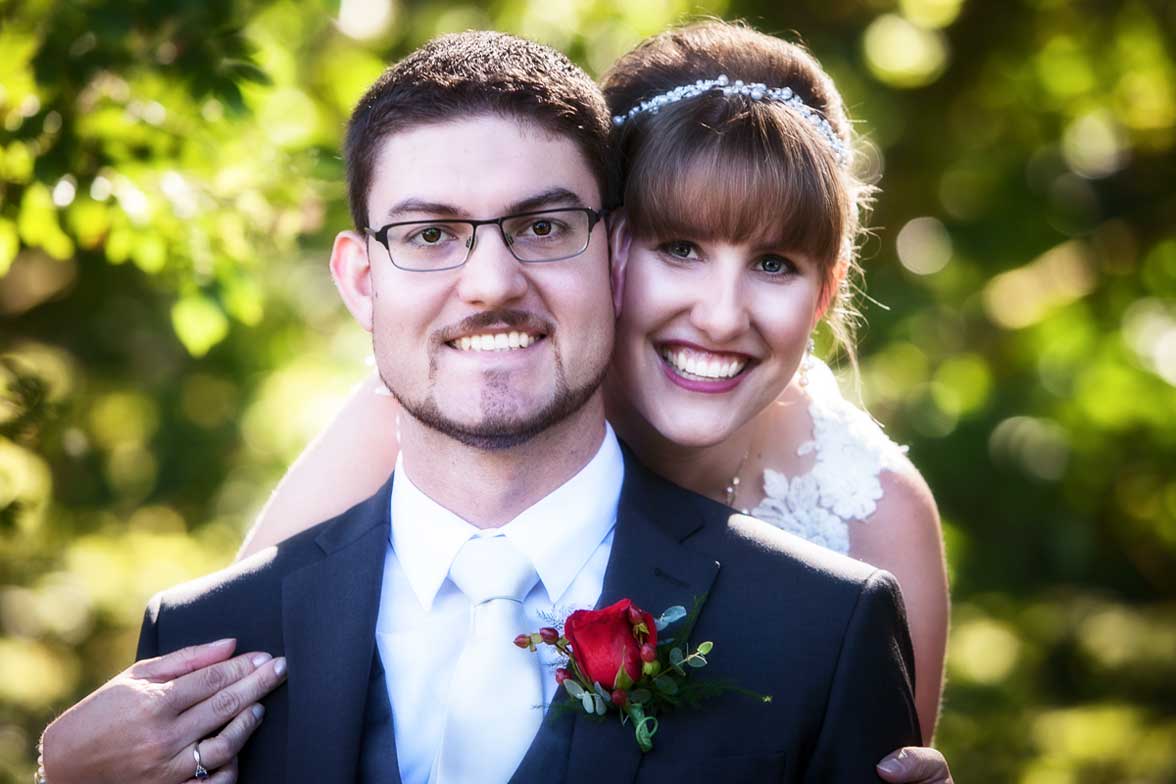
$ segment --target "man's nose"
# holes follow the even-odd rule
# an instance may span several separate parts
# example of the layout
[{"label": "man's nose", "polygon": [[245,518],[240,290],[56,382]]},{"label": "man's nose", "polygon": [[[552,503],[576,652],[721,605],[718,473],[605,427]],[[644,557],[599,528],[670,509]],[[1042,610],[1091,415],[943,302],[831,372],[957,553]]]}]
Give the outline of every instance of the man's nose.
[{"label": "man's nose", "polygon": [[489,308],[517,299],[526,292],[528,283],[520,263],[512,254],[497,226],[484,223],[471,238],[472,246],[465,264],[460,271],[458,294],[466,302]]}]

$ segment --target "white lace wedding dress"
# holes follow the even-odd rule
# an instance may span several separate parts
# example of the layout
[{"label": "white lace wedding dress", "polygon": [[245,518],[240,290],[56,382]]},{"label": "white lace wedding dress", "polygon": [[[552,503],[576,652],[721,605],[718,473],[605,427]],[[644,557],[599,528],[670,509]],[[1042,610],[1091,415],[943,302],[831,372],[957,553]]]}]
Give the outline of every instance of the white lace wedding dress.
[{"label": "white lace wedding dress", "polygon": [[764,499],[747,513],[812,542],[843,554],[848,552],[850,524],[859,524],[874,512],[883,495],[881,476],[883,470],[898,470],[904,467],[906,447],[895,444],[868,414],[844,398],[828,365],[810,356],[807,360],[809,411],[812,422],[812,437],[797,448],[798,456],[813,455],[813,465],[805,472],[791,477],[767,467],[763,475]]}]

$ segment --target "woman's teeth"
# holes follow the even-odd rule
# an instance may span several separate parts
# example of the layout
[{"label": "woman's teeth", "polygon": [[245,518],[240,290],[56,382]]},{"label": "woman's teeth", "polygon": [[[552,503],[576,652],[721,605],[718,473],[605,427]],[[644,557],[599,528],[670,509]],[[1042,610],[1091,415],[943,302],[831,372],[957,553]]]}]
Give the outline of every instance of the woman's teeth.
[{"label": "woman's teeth", "polygon": [[529,333],[512,331],[508,333],[501,333],[464,336],[451,342],[454,347],[462,351],[505,351],[526,348],[541,339],[542,335],[534,335]]},{"label": "woman's teeth", "polygon": [[741,372],[747,365],[747,359],[734,359],[703,352],[692,351],[684,349],[662,349],[661,356],[679,373],[709,379],[724,379],[733,377]]}]

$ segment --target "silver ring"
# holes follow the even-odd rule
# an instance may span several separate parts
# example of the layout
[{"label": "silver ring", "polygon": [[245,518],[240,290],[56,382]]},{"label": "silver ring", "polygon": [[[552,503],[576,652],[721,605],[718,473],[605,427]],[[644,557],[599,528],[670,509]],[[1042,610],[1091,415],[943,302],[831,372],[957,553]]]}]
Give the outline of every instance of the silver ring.
[{"label": "silver ring", "polygon": [[202,764],[199,748],[199,741],[194,745],[193,754],[195,765],[195,770],[194,777],[198,780],[205,780],[210,777],[210,773]]}]

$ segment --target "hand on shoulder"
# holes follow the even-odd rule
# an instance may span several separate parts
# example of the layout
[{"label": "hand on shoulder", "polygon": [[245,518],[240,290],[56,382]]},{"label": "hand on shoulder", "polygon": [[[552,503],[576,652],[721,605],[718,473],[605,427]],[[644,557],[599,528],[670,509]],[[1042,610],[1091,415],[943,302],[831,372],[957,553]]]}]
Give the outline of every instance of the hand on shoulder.
[{"label": "hand on shoulder", "polygon": [[191,780],[197,768],[193,751],[198,745],[202,765],[213,774],[209,784],[231,784],[237,780],[236,755],[263,720],[264,710],[258,701],[285,680],[285,661],[256,651],[231,658],[236,642],[230,639],[179,650],[161,657],[136,662],[58,717],[42,736],[43,769],[46,780],[52,784],[122,784],[133,781],[142,784],[175,784]]}]

